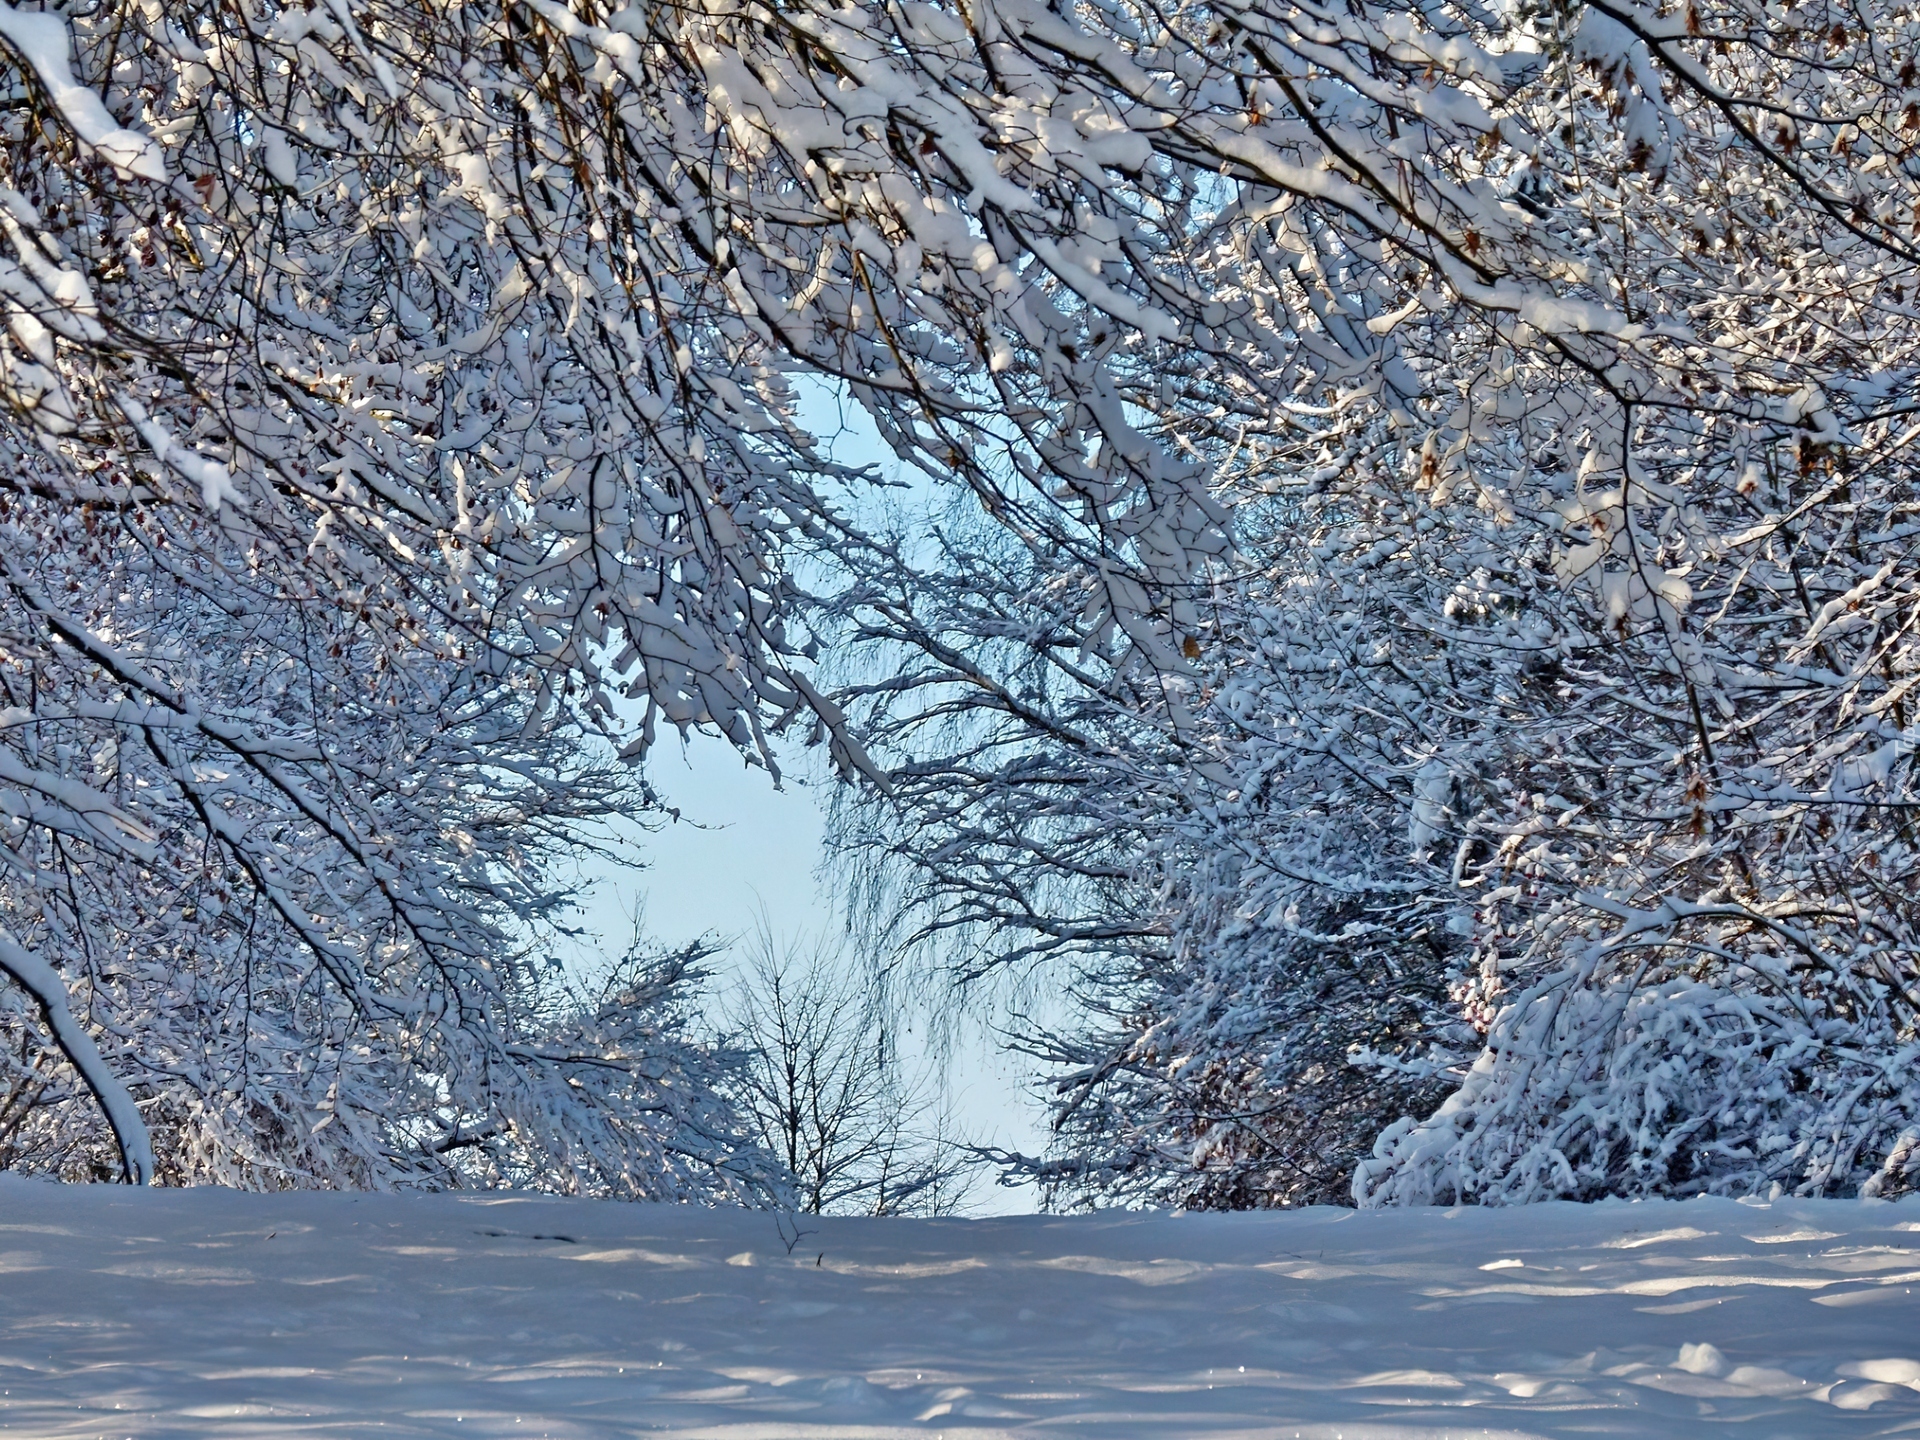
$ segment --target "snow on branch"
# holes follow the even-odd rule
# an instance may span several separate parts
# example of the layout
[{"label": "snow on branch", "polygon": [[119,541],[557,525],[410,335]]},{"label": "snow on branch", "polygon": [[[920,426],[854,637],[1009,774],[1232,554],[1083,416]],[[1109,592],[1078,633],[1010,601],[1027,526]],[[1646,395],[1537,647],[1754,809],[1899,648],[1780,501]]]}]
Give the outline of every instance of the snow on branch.
[{"label": "snow on branch", "polygon": [[139,1109],[123,1082],[110,1069],[92,1038],[71,1013],[65,983],[50,965],[25,950],[9,936],[0,935],[0,969],[31,995],[56,1043],[85,1083],[109,1121],[118,1147],[127,1184],[148,1185],[155,1177],[156,1163],[147,1128]]}]

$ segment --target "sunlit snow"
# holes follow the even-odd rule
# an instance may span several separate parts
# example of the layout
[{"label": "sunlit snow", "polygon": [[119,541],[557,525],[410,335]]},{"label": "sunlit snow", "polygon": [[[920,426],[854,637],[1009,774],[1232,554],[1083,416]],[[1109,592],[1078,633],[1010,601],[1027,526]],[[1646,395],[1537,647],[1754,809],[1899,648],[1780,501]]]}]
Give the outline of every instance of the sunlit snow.
[{"label": "sunlit snow", "polygon": [[743,1211],[502,1197],[411,1197],[71,1188],[0,1177],[0,1433],[33,1437],[660,1436],[769,1440],[919,1436],[1302,1437],[1323,1440],[1435,1440],[1440,1437],[1884,1436],[1920,1428],[1920,1202],[1695,1202],[1197,1216],[1008,1217],[977,1221],[799,1220]]}]

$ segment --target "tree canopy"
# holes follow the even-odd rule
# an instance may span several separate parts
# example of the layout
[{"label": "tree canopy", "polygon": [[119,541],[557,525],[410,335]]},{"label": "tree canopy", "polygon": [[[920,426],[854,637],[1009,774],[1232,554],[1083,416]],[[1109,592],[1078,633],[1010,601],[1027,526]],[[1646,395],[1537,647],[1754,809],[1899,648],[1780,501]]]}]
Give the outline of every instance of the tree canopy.
[{"label": "tree canopy", "polygon": [[[0,9],[16,101],[6,117],[0,652],[5,968],[27,1000],[6,1100],[84,1084],[102,1107],[57,1106],[39,1143],[163,1172],[263,1183],[532,1183],[649,1194],[666,1154],[696,1156],[688,1191],[737,1193],[757,1163],[668,1073],[677,1035],[620,1031],[648,1009],[569,997],[532,960],[564,897],[557,860],[647,799],[641,762],[662,727],[710,727],[771,768],[774,732],[808,732],[862,795],[845,828],[904,902],[903,939],[940,945],[970,973],[1042,961],[1075,966],[1097,1014],[1086,1033],[1028,1038],[1059,1070],[1065,1151],[1045,1173],[1068,1191],[1283,1203],[1350,1190],[1361,1203],[1717,1190],[1896,1191],[1920,1177],[1920,970],[1915,957],[1916,277],[1920,240],[1918,18],[1900,4],[1221,0],[716,0],[617,9],[594,0],[331,0],[324,6],[106,0],[93,8]],[[856,399],[896,454],[966,503],[928,535],[876,521],[863,474],[805,433],[798,395],[821,381]]]}]

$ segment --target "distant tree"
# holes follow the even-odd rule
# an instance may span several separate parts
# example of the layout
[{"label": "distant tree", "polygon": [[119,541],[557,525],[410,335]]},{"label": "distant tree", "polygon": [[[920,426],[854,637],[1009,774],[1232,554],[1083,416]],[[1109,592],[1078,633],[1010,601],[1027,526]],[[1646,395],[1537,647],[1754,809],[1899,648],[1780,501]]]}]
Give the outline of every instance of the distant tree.
[{"label": "distant tree", "polygon": [[977,1163],[956,1136],[927,1076],[910,1071],[900,1051],[902,1018],[882,978],[851,966],[842,948],[820,941],[809,947],[779,941],[764,926],[754,937],[729,1012],[728,1046],[742,1058],[729,1091],[750,1123],[755,1140],[790,1172],[796,1207],[804,1213],[949,1214],[964,1198],[964,1180]]}]

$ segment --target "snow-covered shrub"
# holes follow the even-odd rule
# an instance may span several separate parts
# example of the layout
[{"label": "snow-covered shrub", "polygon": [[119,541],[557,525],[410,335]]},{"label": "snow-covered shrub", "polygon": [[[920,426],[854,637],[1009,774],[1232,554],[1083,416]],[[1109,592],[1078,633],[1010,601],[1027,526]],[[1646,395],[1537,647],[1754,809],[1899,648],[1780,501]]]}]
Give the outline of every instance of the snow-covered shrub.
[{"label": "snow-covered shrub", "polygon": [[[1024,1035],[1023,1049],[1046,1064],[1058,1138],[1055,1155],[1016,1166],[1042,1184],[1048,1208],[1131,1201],[1198,1209],[1244,1209],[1346,1201],[1351,1174],[1379,1131],[1408,1108],[1437,1103],[1448,1087],[1429,1073],[1405,1079],[1355,1064],[1356,1045],[1378,1056],[1425,1055],[1431,1022],[1444,1000],[1443,949],[1412,908],[1360,890],[1316,917],[1326,929],[1309,930],[1296,900],[1277,916],[1249,906],[1219,929],[1181,932],[1173,956],[1139,955],[1129,975],[1114,960],[1082,976],[1078,987],[1089,1019],[1073,1032]],[[1176,911],[1190,927],[1193,911]]]},{"label": "snow-covered shrub", "polygon": [[[479,1129],[471,1133],[491,1184],[616,1198],[791,1206],[795,1199],[793,1174],[756,1138],[751,1118],[737,1102],[738,1086],[752,1057],[738,1049],[716,1045],[701,1033],[711,954],[703,945],[670,952],[636,946],[587,984],[552,985],[542,995],[538,1019],[511,1055],[540,1078],[519,1088],[505,1128],[512,1144],[490,1144]],[[554,1103],[561,1085],[567,1088],[567,1104]]]}]

